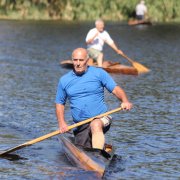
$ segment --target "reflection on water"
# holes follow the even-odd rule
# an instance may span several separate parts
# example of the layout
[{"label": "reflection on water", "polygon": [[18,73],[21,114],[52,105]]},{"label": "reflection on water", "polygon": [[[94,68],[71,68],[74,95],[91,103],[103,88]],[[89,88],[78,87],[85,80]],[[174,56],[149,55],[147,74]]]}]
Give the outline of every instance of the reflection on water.
[{"label": "reflection on water", "polygon": [[[27,160],[27,158],[24,158],[16,154],[6,154],[8,155],[4,155],[0,157],[11,161],[16,161],[20,160],[24,159],[22,160]],[[1,151],[0,153],[2,153]]]},{"label": "reflection on water", "polygon": [[[179,100],[180,82],[179,73],[179,48],[180,42],[179,35],[180,25],[159,25],[136,27],[130,27],[126,25],[118,23],[109,23],[106,27],[121,48],[128,56],[151,69],[151,73],[140,76],[129,76],[112,74],[113,78],[125,89],[129,97],[134,104],[134,109],[129,112],[121,112],[113,115],[114,119],[111,130],[107,135],[107,141],[113,144],[116,149],[116,154],[122,158],[110,173],[105,173],[108,179],[156,179],[178,179],[180,175],[178,168],[180,162],[179,155],[180,151],[179,147],[180,143],[179,114],[180,105]],[[93,23],[61,23],[57,21],[51,22],[47,21],[43,22],[23,21],[0,21],[0,102],[0,150],[11,148],[32,139],[51,132],[57,129],[57,123],[55,115],[54,101],[58,79],[69,70],[59,67],[59,61],[70,58],[72,50],[77,47],[85,47],[84,39],[89,28],[93,27]],[[94,173],[81,170],[71,166],[62,153],[61,147],[58,143],[57,136],[17,151],[15,156],[18,160],[10,161],[14,158],[1,158],[0,163],[1,179],[85,179],[95,177]],[[105,58],[116,61],[118,60],[124,64],[128,64],[127,60],[120,57],[105,45]],[[117,100],[106,92],[106,100],[111,110],[120,105]],[[66,117],[69,123],[72,124],[68,106],[67,105]]]}]

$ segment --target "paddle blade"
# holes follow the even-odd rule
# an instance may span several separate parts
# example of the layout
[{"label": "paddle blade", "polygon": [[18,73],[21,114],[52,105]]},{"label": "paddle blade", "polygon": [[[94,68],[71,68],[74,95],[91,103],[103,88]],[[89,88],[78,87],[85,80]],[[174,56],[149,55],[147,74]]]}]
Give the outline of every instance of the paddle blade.
[{"label": "paddle blade", "polygon": [[0,156],[3,156],[10,153],[20,149],[29,145],[22,144],[20,145],[19,145],[15,147],[2,151],[0,151]]},{"label": "paddle blade", "polygon": [[7,154],[23,148],[28,146],[32,146],[31,145],[44,140],[49,138],[58,134],[60,134],[60,131],[58,130],[50,133],[37,138],[26,142],[15,147],[2,151],[0,151],[0,156],[5,155]]},{"label": "paddle blade", "polygon": [[133,67],[137,69],[139,75],[140,74],[147,73],[151,70],[141,64],[137,62],[133,61],[135,62],[132,62]]}]

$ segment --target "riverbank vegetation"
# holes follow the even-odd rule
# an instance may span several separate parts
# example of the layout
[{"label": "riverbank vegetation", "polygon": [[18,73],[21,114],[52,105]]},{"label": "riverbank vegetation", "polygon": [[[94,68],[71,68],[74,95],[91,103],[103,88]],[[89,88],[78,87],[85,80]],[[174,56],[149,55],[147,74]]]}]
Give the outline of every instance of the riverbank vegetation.
[{"label": "riverbank vegetation", "polygon": [[[22,19],[45,20],[62,20],[75,21],[94,20],[98,18],[103,18],[104,20],[117,21],[126,21],[134,16],[134,9],[139,0],[0,0],[0,19]],[[146,0],[146,4],[148,8],[148,19],[149,19],[155,22],[180,22],[180,0]]]}]

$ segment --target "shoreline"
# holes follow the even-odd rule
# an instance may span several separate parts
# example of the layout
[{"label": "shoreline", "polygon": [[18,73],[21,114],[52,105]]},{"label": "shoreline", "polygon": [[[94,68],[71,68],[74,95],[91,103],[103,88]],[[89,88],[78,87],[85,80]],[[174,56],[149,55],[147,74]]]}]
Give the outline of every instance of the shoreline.
[{"label": "shoreline", "polygon": [[[50,21],[54,22],[52,21],[56,22],[54,21],[65,22],[73,23],[86,22],[94,22],[94,20],[71,20],[67,19],[55,18],[38,18],[40,19],[34,18],[13,18],[6,16],[1,16],[0,14],[0,21],[6,20],[9,21],[35,21],[33,22],[38,21]],[[172,20],[174,21],[151,21],[153,25],[154,24],[180,24],[180,21],[176,20]],[[109,22],[111,22],[118,23],[116,22],[127,23],[128,25],[128,21],[131,19],[125,20],[127,19],[119,20],[113,20],[105,19],[107,20],[103,20],[108,23]]]}]

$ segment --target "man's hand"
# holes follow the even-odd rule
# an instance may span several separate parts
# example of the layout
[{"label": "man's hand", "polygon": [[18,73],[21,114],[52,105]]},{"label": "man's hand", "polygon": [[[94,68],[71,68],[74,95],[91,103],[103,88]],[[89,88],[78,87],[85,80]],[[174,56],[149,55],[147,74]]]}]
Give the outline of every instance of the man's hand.
[{"label": "man's hand", "polygon": [[119,48],[117,51],[117,54],[123,55],[124,54]]},{"label": "man's hand", "polygon": [[88,44],[89,44],[93,43],[94,39],[99,35],[99,31],[97,29],[97,31],[92,38],[91,38],[87,41],[85,42]]},{"label": "man's hand", "polygon": [[122,109],[125,110],[129,110],[133,107],[132,103],[128,102],[123,102],[121,105]]},{"label": "man's hand", "polygon": [[68,131],[68,124],[67,126],[66,122],[64,122],[60,124],[60,128],[59,128],[61,133],[64,133]]}]

